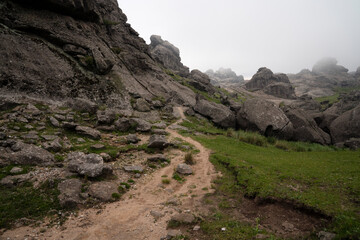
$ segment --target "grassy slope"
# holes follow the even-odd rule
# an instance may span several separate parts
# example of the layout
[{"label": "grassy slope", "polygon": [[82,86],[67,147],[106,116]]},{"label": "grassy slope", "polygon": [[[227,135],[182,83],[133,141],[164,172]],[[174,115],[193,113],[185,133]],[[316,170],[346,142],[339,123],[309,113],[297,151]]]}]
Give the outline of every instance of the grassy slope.
[{"label": "grassy slope", "polygon": [[[319,145],[306,143],[294,143],[274,140],[268,141],[263,137],[253,133],[245,133],[241,131],[235,134],[217,130],[208,124],[199,124],[195,121],[183,124],[195,131],[208,132],[220,134],[215,136],[203,135],[193,137],[200,142],[215,152],[211,157],[211,161],[217,165],[225,166],[236,177],[234,183],[240,186],[246,195],[267,198],[273,198],[291,201],[298,205],[309,207],[334,218],[332,230],[337,232],[339,237],[346,237],[355,239],[360,236],[360,219],[359,215],[360,209],[359,201],[360,191],[360,151],[337,150]],[[243,135],[252,136],[256,141],[242,138]],[[287,150],[279,149],[280,145]],[[247,143],[242,141],[243,139],[252,144]],[[302,151],[293,151],[298,149]]]}]

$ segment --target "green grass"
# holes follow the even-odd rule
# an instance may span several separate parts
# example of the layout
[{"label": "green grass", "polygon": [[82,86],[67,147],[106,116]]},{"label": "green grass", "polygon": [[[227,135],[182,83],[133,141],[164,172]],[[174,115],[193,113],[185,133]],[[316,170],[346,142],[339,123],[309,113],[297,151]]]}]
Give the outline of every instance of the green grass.
[{"label": "green grass", "polygon": [[34,189],[31,183],[26,183],[20,186],[13,188],[0,187],[0,228],[7,228],[11,227],[16,220],[21,218],[25,218],[29,219],[34,220],[42,219],[43,217],[51,215],[51,210],[56,210],[56,212],[61,209],[58,198],[59,192],[57,189],[57,182],[49,183],[51,182],[45,182],[45,183],[38,188],[39,189]]},{"label": "green grass", "polygon": [[[1,167],[0,168],[0,180],[7,176],[11,175],[12,176],[16,175],[25,174],[29,172],[33,169],[33,167],[26,165],[7,165],[9,166]],[[15,174],[11,173],[10,172],[13,167],[19,167],[23,169],[20,173]]]},{"label": "green grass", "polygon": [[[212,240],[242,240],[255,239],[257,234],[265,234],[269,237],[265,239],[278,239],[274,235],[268,234],[264,231],[257,228],[257,226],[253,226],[249,224],[245,224],[229,217],[223,214],[218,212],[213,214],[207,221],[202,222],[200,226],[202,230],[206,235],[210,236]],[[225,231],[222,231],[222,228],[225,228]]]},{"label": "green grass", "polygon": [[[359,200],[360,192],[360,151],[328,151],[320,150],[308,152],[285,151],[272,146],[262,147],[246,143],[224,136],[208,137],[196,135],[195,139],[214,151],[210,160],[216,165],[224,166],[236,176],[236,185],[242,189],[247,196],[265,198],[271,198],[291,200],[296,205],[310,207],[316,211],[334,217],[335,231],[346,236],[360,236],[360,218],[357,214],[360,210]],[[345,229],[341,229],[344,225],[349,226]]]},{"label": "green grass", "polygon": [[321,97],[315,98],[315,100],[322,104],[322,108],[324,110],[340,100],[340,95],[343,94],[349,93],[354,90],[360,90],[360,87],[339,87],[335,87],[337,88],[333,89],[335,93],[334,95]]}]

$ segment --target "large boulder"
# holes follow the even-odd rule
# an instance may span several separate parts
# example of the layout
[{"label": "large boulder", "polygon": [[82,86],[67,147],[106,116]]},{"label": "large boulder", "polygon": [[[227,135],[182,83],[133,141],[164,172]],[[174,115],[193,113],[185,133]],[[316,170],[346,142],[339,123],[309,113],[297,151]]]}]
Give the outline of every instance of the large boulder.
[{"label": "large boulder", "polygon": [[114,192],[118,194],[118,185],[112,182],[97,182],[92,184],[91,184],[89,188],[89,195],[101,201],[105,202],[109,202],[115,200],[115,199],[113,196]]},{"label": "large boulder", "polygon": [[20,141],[15,142],[11,147],[11,151],[7,152],[4,152],[3,156],[2,157],[5,161],[11,164],[28,165],[48,166],[53,164],[54,162],[54,155],[49,152],[35,145],[31,144],[26,144]]},{"label": "large boulder", "polygon": [[264,92],[267,94],[281,98],[290,99],[294,99],[296,98],[295,94],[294,89],[291,84],[283,82],[276,82],[268,85],[264,88]]},{"label": "large boulder", "polygon": [[89,137],[93,139],[98,140],[101,138],[101,134],[100,131],[97,130],[90,127],[84,126],[77,126],[75,129],[77,132],[78,133],[85,136]]},{"label": "large boulder", "polygon": [[116,117],[116,115],[115,111],[110,109],[107,109],[103,111],[97,111],[96,116],[97,114],[97,118],[98,124],[103,124],[107,125],[111,124],[115,121]]},{"label": "large boulder", "polygon": [[323,144],[330,144],[331,140],[330,136],[321,129],[316,123],[313,118],[304,111],[300,109],[284,108],[284,112],[288,118],[291,122],[294,128],[293,140],[297,141],[312,142]]},{"label": "large boulder", "polygon": [[154,148],[163,149],[167,147],[168,146],[168,142],[165,136],[163,135],[153,135],[149,137],[148,147],[150,148]]},{"label": "large boulder", "polygon": [[226,87],[227,86],[235,85],[235,86],[243,83],[244,81],[244,77],[241,75],[238,76],[232,69],[228,68],[221,68],[216,71],[210,69],[205,72],[210,78],[213,85],[218,86],[218,85]]},{"label": "large boulder", "polygon": [[195,106],[194,107],[194,111],[208,118],[215,124],[220,127],[225,128],[234,128],[236,127],[236,123],[235,114],[227,107],[221,104],[219,104],[202,99],[198,99]]},{"label": "large boulder", "polygon": [[77,111],[86,112],[93,114],[95,114],[98,108],[97,104],[96,104],[91,101],[87,99],[79,98],[73,98],[75,99],[71,99],[66,102],[66,105]]},{"label": "large boulder", "polygon": [[78,179],[68,179],[58,184],[58,190],[60,191],[60,195],[58,196],[61,206],[68,208],[73,208],[77,206],[77,204],[81,203],[80,192],[81,194],[82,182]]},{"label": "large boulder", "polygon": [[237,122],[239,127],[245,130],[257,131],[267,136],[274,136],[285,139],[291,139],[293,135],[293,126],[288,118],[281,109],[274,104],[270,102],[260,99],[253,98],[255,99],[250,99],[244,102],[241,108],[237,114]]},{"label": "large boulder", "polygon": [[344,113],[337,118],[331,123],[330,127],[330,131],[333,143],[333,144],[337,144],[342,143],[351,138],[360,138],[360,105],[357,106],[357,107]]},{"label": "large boulder", "polygon": [[189,77],[189,81],[188,84],[201,91],[206,92],[210,94],[214,94],[216,90],[215,90],[214,86],[210,83],[210,79],[208,75],[205,74],[198,70],[192,70]]},{"label": "large boulder", "polygon": [[337,60],[334,58],[324,58],[320,60],[313,66],[312,71],[313,72],[318,74],[325,73],[329,74],[346,73],[348,72],[348,69],[340,65],[337,65]]},{"label": "large boulder", "polygon": [[100,155],[94,154],[86,154],[82,152],[72,152],[67,155],[68,164],[68,168],[70,171],[78,173],[80,175],[82,175],[90,177],[95,177],[99,176],[103,173],[104,165],[103,159]]},{"label": "large boulder", "polygon": [[189,74],[189,68],[185,66],[181,63],[180,53],[179,49],[172,44],[167,41],[162,40],[161,36],[156,35],[152,35],[150,38],[151,41],[150,46],[150,50],[151,54],[154,59],[162,64],[167,68],[175,72],[175,73],[185,77]]}]

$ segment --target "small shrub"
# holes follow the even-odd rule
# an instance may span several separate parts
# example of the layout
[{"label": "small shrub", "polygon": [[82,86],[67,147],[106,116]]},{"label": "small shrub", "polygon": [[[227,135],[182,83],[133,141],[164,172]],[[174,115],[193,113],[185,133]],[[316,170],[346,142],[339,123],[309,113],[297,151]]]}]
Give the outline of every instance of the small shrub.
[{"label": "small shrub", "polygon": [[134,183],[136,182],[132,179],[130,179],[129,178],[128,183]]},{"label": "small shrub", "polygon": [[278,140],[275,144],[275,147],[283,150],[288,150],[288,145],[286,143],[279,141]]},{"label": "small shrub", "polygon": [[195,163],[193,156],[194,155],[190,152],[189,152],[185,154],[185,163],[190,165],[194,165]]},{"label": "small shrub", "polygon": [[233,130],[229,128],[228,130],[227,128],[226,135],[228,137],[233,137],[234,133],[234,131]]},{"label": "small shrub", "polygon": [[179,182],[180,183],[182,183],[186,180],[178,174],[176,173],[174,173],[173,178],[175,180]]},{"label": "small shrub", "polygon": [[165,184],[170,184],[170,180],[168,179],[162,179],[162,183]]},{"label": "small shrub", "polygon": [[153,164],[149,164],[148,166],[153,169],[156,169],[157,167],[157,166]]},{"label": "small shrub", "polygon": [[112,193],[112,197],[116,200],[119,200],[120,198],[120,194],[118,193]]},{"label": "small shrub", "polygon": [[126,182],[122,182],[119,184],[125,186],[126,189],[130,189],[131,186],[127,183]]},{"label": "small shrub", "polygon": [[122,51],[122,49],[118,47],[114,47],[110,49],[116,54],[120,54]]}]

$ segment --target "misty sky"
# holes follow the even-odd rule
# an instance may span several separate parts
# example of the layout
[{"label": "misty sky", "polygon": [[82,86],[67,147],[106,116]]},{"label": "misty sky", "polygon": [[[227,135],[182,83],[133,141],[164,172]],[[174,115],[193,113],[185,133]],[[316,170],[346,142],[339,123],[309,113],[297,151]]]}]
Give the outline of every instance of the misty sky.
[{"label": "misty sky", "polygon": [[230,67],[238,74],[242,74],[247,78],[252,76],[259,67],[266,66],[275,72],[296,73],[305,68],[311,69],[314,63],[322,57],[335,57],[339,63],[353,71],[360,65],[360,0],[220,0],[118,0],[119,6],[128,17],[128,21],[148,44],[151,34],[161,35],[163,39],[167,40],[179,48],[182,62],[191,69],[198,69],[205,71],[210,68],[215,70],[221,67]]}]

